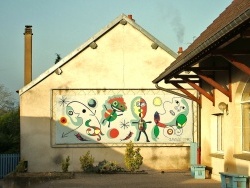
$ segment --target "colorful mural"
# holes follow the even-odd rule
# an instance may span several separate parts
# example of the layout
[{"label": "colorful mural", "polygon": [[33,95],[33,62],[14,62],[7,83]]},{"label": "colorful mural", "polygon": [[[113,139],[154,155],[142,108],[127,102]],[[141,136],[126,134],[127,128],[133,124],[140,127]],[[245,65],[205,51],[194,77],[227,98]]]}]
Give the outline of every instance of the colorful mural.
[{"label": "colorful mural", "polygon": [[106,95],[102,94],[94,95],[71,95],[68,94],[64,95],[56,95],[54,103],[54,113],[53,118],[55,122],[55,144],[63,144],[108,143],[125,143],[131,140],[136,143],[188,143],[193,141],[193,131],[192,102],[183,98],[171,95],[134,95],[120,94]]}]

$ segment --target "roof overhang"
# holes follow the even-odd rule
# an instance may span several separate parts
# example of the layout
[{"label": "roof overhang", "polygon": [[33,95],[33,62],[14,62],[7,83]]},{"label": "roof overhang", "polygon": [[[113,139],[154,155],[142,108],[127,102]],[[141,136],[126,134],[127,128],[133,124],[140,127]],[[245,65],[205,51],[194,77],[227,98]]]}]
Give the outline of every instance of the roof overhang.
[{"label": "roof overhang", "polygon": [[[214,103],[215,103],[214,91],[205,89],[208,86],[221,92],[229,98],[229,101],[232,101],[231,88],[231,65],[236,67],[246,74],[250,75],[250,15],[249,2],[248,7],[222,27],[218,29],[214,29],[215,24],[219,25],[220,18],[213,23],[167,68],[155,80],[154,78],[153,82],[159,90],[164,88],[158,86],[159,82],[164,80],[165,84],[169,84],[175,87],[180,91],[183,92],[186,97],[195,101],[201,105],[201,100],[200,96],[204,96]],[[228,83],[223,85],[214,78],[219,74],[227,75],[223,77]],[[186,88],[187,85],[197,90],[200,95],[198,97],[190,93]],[[166,91],[170,91],[170,89],[165,89]]]}]

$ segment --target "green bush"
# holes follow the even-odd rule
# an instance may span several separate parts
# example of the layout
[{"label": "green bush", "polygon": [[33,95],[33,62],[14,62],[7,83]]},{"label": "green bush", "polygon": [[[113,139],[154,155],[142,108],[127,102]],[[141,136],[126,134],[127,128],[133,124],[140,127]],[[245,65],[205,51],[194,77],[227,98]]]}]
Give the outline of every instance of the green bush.
[{"label": "green bush", "polygon": [[116,162],[108,161],[104,160],[100,162],[99,163],[96,168],[97,168],[97,172],[100,173],[113,173],[120,172],[124,171],[124,169],[117,165]]},{"label": "green bush", "polygon": [[136,170],[138,170],[143,163],[143,158],[140,153],[140,148],[134,149],[134,145],[131,140],[130,142],[126,144],[125,159],[125,165],[127,168],[129,170],[133,172]]},{"label": "green bush", "polygon": [[88,151],[85,155],[81,156],[80,157],[81,168],[84,172],[88,172],[93,170],[94,166],[93,164],[94,162],[94,158],[93,158],[91,154],[90,156],[90,151]]},{"label": "green bush", "polygon": [[63,173],[64,172],[68,172],[68,168],[70,164],[69,161],[70,161],[70,157],[68,155],[66,159],[62,161],[61,165]]},{"label": "green bush", "polygon": [[[20,153],[20,113],[19,108],[11,109],[13,110],[3,112],[1,108],[1,103],[0,104],[0,153],[8,154],[15,153]],[[0,97],[1,95],[1,84],[0,86]]]}]

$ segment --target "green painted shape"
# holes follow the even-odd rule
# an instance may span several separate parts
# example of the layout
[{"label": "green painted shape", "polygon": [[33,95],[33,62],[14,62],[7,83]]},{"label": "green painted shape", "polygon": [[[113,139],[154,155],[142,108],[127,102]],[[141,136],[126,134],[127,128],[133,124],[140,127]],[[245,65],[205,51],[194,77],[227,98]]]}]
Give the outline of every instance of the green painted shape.
[{"label": "green painted shape", "polygon": [[177,117],[176,122],[177,129],[178,128],[180,128],[184,127],[187,121],[187,119],[186,115],[182,114],[181,114]]},{"label": "green painted shape", "polygon": [[156,125],[155,124],[154,131],[154,136],[157,138],[159,135],[159,131],[160,133],[159,129],[160,128]]}]

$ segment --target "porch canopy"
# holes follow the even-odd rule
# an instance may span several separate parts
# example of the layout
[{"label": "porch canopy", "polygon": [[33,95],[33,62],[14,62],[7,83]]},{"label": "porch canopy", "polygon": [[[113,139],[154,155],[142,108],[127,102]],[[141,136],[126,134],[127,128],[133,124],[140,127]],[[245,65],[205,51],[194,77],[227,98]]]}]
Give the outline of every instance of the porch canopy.
[{"label": "porch canopy", "polygon": [[[157,88],[164,89],[170,92],[173,86],[183,92],[186,97],[195,101],[201,106],[201,97],[202,95],[209,99],[214,105],[215,103],[214,89],[218,90],[228,97],[230,102],[232,101],[231,86],[232,65],[236,67],[245,74],[250,75],[250,0],[234,0],[214,21],[213,23],[208,26],[206,30],[202,32],[200,36],[180,55],[177,58],[172,64],[168,67],[156,78],[153,81]],[[195,96],[186,89],[185,85],[189,85],[193,88],[198,91],[199,95]],[[165,83],[163,88],[158,85],[163,79]],[[169,83],[172,87],[166,87]]]}]

